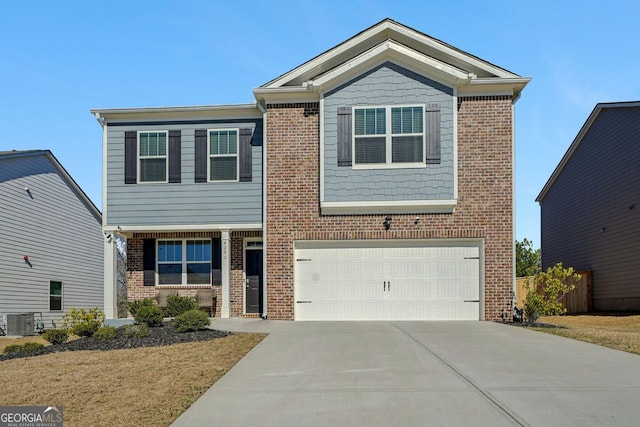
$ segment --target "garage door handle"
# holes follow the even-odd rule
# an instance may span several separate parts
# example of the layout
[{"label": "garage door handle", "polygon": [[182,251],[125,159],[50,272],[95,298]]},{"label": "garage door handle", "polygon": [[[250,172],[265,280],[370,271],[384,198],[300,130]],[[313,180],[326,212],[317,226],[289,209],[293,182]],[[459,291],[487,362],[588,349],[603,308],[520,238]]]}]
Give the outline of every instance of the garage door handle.
[{"label": "garage door handle", "polygon": [[464,302],[475,302],[479,303],[480,302],[479,298],[478,300],[464,300]]}]

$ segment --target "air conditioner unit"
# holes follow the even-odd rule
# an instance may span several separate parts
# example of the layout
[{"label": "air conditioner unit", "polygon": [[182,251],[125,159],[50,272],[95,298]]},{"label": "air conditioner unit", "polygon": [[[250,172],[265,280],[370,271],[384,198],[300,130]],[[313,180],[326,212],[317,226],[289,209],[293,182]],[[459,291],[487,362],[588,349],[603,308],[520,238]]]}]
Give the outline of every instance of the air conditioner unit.
[{"label": "air conditioner unit", "polygon": [[6,314],[6,323],[7,329],[6,334],[10,336],[22,336],[35,335],[34,328],[34,313],[17,313],[15,314]]}]

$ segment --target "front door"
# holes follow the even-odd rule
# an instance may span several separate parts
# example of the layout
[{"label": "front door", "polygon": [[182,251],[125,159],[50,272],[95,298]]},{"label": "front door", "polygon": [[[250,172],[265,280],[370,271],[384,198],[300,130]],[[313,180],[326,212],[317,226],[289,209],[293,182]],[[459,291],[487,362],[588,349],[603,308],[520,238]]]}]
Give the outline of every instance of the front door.
[{"label": "front door", "polygon": [[245,297],[246,305],[245,312],[248,314],[262,314],[263,310],[263,280],[262,276],[263,268],[263,251],[260,249],[246,249],[246,280]]}]

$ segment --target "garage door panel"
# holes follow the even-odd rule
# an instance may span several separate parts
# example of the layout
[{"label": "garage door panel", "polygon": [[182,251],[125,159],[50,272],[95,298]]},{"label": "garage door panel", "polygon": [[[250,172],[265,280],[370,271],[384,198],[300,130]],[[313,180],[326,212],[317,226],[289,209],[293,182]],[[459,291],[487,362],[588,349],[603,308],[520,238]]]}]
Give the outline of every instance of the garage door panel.
[{"label": "garage door panel", "polygon": [[401,243],[379,242],[360,242],[319,242],[316,247],[312,242],[296,250],[295,283],[296,301],[296,320],[452,320],[456,319],[479,320],[479,302],[464,302],[478,300],[480,293],[480,249],[478,243],[460,242],[447,245],[441,242],[415,241]]}]

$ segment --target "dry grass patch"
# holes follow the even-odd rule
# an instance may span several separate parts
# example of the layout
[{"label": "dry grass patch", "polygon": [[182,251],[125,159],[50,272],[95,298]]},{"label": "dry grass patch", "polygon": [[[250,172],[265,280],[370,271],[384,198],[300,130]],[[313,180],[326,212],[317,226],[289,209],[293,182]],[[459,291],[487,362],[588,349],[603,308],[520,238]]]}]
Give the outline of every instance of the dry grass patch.
[{"label": "dry grass patch", "polygon": [[539,331],[562,336],[633,353],[640,354],[640,315],[570,315],[568,316],[551,316],[541,317],[538,321],[563,327],[565,328],[533,328]]},{"label": "dry grass patch", "polygon": [[66,426],[83,425],[101,426],[124,425],[145,425],[164,426],[169,425],[212,385],[264,338],[265,334],[237,334],[223,338],[200,342],[178,344],[169,346],[107,351],[85,351],[63,352],[28,358],[0,361],[0,382],[3,386],[3,405],[62,405],[64,409],[64,420]]}]

